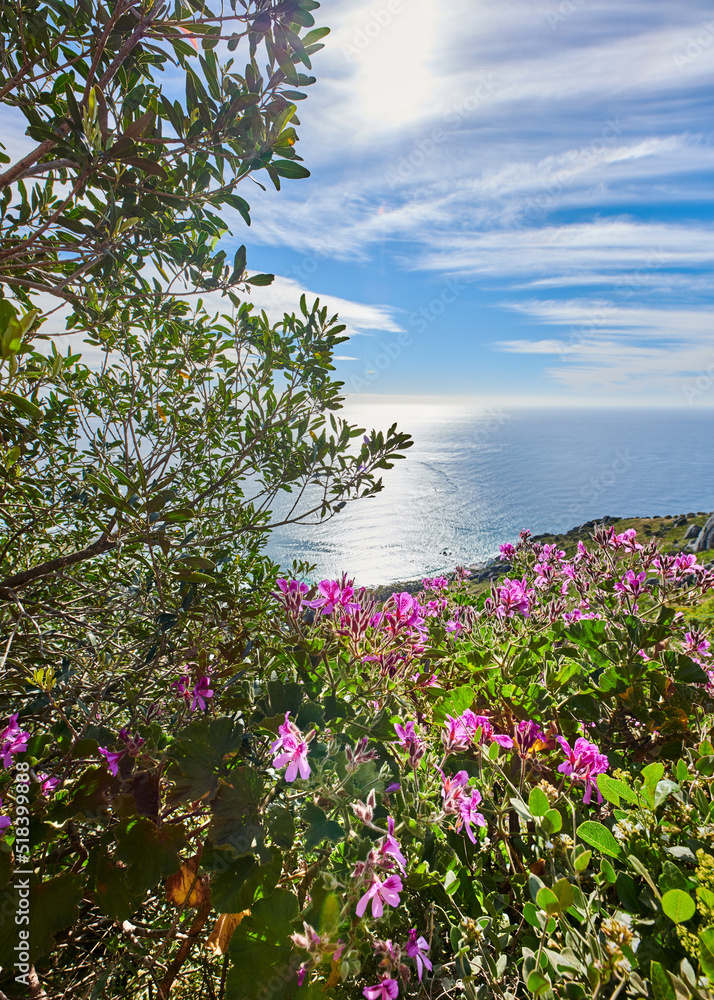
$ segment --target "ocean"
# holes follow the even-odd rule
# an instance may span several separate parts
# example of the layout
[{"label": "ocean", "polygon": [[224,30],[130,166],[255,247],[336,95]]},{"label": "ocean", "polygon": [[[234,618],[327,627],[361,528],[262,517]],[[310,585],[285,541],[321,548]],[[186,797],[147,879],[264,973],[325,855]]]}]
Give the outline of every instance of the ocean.
[{"label": "ocean", "polygon": [[386,403],[363,405],[351,403],[345,413],[362,427],[385,429],[393,422],[412,434],[415,444],[393,468],[383,473],[384,489],[378,496],[350,504],[330,521],[318,526],[286,526],[274,530],[266,552],[287,571],[295,558],[315,563],[314,579],[334,577],[345,571],[360,585],[386,584],[452,570],[455,565],[481,563],[497,555],[501,543],[515,541],[521,529],[528,528],[534,534],[563,531],[598,517],[656,516],[714,510],[714,410],[675,410],[487,409],[465,404],[429,405]]}]

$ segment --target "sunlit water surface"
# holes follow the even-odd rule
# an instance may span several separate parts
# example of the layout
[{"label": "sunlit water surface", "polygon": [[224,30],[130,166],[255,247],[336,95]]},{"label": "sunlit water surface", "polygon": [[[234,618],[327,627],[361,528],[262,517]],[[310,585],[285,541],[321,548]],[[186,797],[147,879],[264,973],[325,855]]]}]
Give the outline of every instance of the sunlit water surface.
[{"label": "sunlit water surface", "polygon": [[500,543],[514,541],[523,527],[535,533],[562,531],[599,516],[649,516],[714,510],[714,414],[700,411],[486,410],[461,405],[445,406],[405,404],[352,405],[346,415],[362,427],[384,429],[394,422],[414,436],[415,444],[393,469],[384,473],[384,490],[377,497],[351,504],[329,522],[319,526],[291,526],[275,529],[266,552],[287,570],[296,558],[316,563],[315,579],[347,572],[363,585],[390,583],[484,561],[498,553]]}]

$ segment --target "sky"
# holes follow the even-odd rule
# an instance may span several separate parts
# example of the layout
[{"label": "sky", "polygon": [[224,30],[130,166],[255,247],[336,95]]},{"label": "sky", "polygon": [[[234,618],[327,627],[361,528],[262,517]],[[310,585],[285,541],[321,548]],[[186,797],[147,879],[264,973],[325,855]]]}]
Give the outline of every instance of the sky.
[{"label": "sky", "polygon": [[254,300],[272,313],[295,309],[303,291],[336,307],[352,335],[341,348],[335,370],[350,397],[470,397],[511,402],[571,405],[712,407],[714,403],[712,172],[714,167],[711,94],[714,75],[714,8],[698,0],[411,0],[325,0],[316,21],[333,29],[312,64],[317,81],[300,104],[297,148],[312,176],[265,193],[248,180],[243,193],[252,206],[252,227],[233,219],[229,248],[247,242],[249,271],[276,273],[274,286],[255,290]]},{"label": "sky", "polygon": [[[298,106],[298,150],[312,177],[264,191],[248,177],[240,189],[251,205],[251,228],[230,208],[225,218],[233,233],[223,243],[230,256],[245,241],[249,271],[275,273],[273,286],[252,289],[251,298],[274,318],[297,309],[301,293],[330,305],[347,325],[350,338],[337,353],[336,374],[351,402],[462,399],[492,405],[714,407],[713,173],[714,8],[701,0],[351,0],[324,0],[316,24],[331,27],[324,49],[313,57],[314,83]],[[3,126],[9,153],[25,152],[24,119],[5,110]]]}]

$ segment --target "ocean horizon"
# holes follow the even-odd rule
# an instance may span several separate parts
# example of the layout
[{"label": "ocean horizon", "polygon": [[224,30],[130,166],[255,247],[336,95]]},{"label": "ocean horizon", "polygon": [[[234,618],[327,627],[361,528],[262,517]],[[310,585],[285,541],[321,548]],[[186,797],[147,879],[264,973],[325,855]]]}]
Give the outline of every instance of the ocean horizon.
[{"label": "ocean horizon", "polygon": [[515,541],[522,528],[534,533],[561,532],[600,517],[662,516],[714,510],[714,464],[712,458],[714,411],[686,409],[637,410],[483,407],[467,401],[427,405],[411,402],[364,402],[352,399],[342,412],[365,429],[385,429],[396,421],[401,429],[412,434],[415,444],[383,477],[384,489],[378,496],[350,504],[330,521],[318,526],[289,525],[273,530],[265,552],[287,571],[295,559],[315,563],[314,580],[348,573],[359,585],[374,586],[450,571],[458,564],[483,563],[498,554],[500,544]]}]

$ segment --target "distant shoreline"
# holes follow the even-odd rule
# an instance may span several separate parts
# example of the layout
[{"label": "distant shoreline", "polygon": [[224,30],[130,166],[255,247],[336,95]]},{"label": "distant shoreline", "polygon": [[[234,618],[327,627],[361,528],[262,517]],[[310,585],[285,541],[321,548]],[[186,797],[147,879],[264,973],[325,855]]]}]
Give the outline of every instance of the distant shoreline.
[{"label": "distant shoreline", "polygon": [[[609,515],[576,526],[563,533],[547,533],[531,536],[532,540],[548,544],[558,544],[569,556],[576,550],[578,541],[582,540],[597,525],[614,526],[619,533],[633,526],[643,537],[657,536],[667,540],[663,551],[684,548],[687,542],[683,536],[692,525],[703,526],[712,514],[700,511],[673,515],[620,518]],[[485,561],[471,564],[467,567],[471,572],[470,584],[490,586],[490,582],[506,574],[511,569],[510,564],[495,557]],[[406,592],[413,594],[423,589],[422,580],[428,576],[452,575],[453,569],[447,573],[424,574],[421,578],[399,581],[368,588],[378,602],[385,600],[393,593]]]}]

